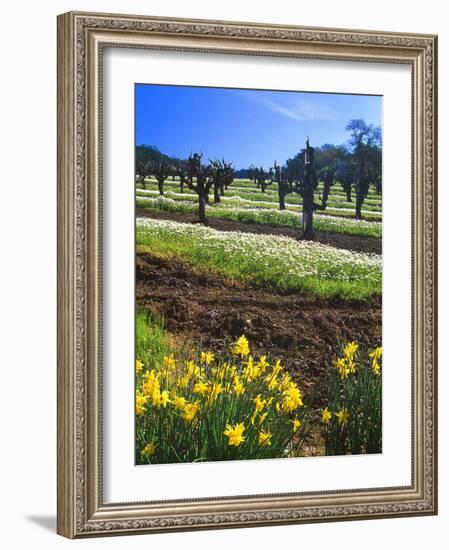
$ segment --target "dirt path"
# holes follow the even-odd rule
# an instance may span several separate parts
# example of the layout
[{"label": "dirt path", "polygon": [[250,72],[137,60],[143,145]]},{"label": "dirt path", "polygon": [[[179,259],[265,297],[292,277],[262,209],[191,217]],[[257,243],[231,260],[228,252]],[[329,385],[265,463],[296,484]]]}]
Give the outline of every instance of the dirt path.
[{"label": "dirt path", "polygon": [[[357,252],[364,252],[381,254],[382,241],[380,238],[365,236],[360,236],[343,233],[316,231],[314,240],[321,243],[330,245],[339,248],[351,250]],[[209,217],[209,226],[220,231],[236,231],[259,234],[283,235],[294,238],[298,238],[298,230],[294,228],[265,224],[255,224],[219,218]],[[173,212],[157,211],[151,211],[137,208],[136,215],[140,217],[148,217],[156,219],[163,219],[187,223],[198,223],[198,218],[193,215]]]},{"label": "dirt path", "polygon": [[242,334],[248,336],[253,353],[282,357],[289,370],[300,375],[302,387],[306,390],[314,385],[329,358],[333,356],[337,340],[347,341],[355,339],[371,346],[379,344],[381,336],[381,307],[380,300],[373,303],[360,303],[321,299],[296,295],[286,296],[279,295],[268,289],[249,290],[230,283],[215,275],[204,273],[194,273],[185,265],[179,262],[162,260],[143,253],[136,258],[137,300],[138,307],[142,307],[164,317],[169,332],[184,341],[190,340],[201,341],[203,346],[219,352],[227,348],[229,342]]}]

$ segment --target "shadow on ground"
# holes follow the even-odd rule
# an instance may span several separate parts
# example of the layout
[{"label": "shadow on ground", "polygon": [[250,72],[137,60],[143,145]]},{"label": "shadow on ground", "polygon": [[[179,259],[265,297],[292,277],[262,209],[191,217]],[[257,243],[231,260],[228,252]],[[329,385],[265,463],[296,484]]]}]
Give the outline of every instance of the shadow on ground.
[{"label": "shadow on ground", "polygon": [[56,516],[52,515],[29,515],[24,518],[32,523],[33,523],[48,531],[55,533],[56,531]]}]

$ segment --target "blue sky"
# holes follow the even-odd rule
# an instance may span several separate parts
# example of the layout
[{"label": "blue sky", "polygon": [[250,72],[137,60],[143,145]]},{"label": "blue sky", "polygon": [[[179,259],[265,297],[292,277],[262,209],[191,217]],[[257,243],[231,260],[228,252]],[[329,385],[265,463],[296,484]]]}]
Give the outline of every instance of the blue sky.
[{"label": "blue sky", "polygon": [[312,146],[319,146],[328,143],[337,145],[347,142],[349,135],[344,129],[351,118],[362,118],[376,126],[382,125],[382,98],[378,96],[368,96],[321,93],[253,90],[136,84],[136,144],[154,145],[165,154],[185,158],[192,152],[203,152],[203,159],[224,158],[238,169],[247,167],[251,164],[269,166],[276,160],[281,164],[305,147],[305,141],[308,135]]}]

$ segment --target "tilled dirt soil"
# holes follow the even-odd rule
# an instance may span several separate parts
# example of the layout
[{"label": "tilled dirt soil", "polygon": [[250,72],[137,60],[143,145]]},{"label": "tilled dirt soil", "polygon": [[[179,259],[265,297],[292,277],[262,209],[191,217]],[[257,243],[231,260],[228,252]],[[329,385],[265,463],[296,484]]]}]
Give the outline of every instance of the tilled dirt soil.
[{"label": "tilled dirt soil", "polygon": [[[315,231],[314,241],[340,248],[358,252],[381,254],[382,242],[380,238],[331,232]],[[209,227],[222,231],[238,231],[259,234],[283,235],[297,239],[299,238],[299,232],[296,228],[264,224],[259,224],[243,222],[211,217],[209,220]],[[150,217],[156,219],[163,219],[187,223],[198,223],[198,218],[193,215],[173,212],[155,211],[150,211],[143,209],[136,209],[136,215],[140,217]]]},{"label": "tilled dirt soil", "polygon": [[160,259],[147,254],[139,254],[136,259],[137,306],[163,316],[168,331],[178,340],[184,342],[193,341],[217,353],[227,348],[230,342],[244,333],[249,340],[252,352],[256,355],[265,354],[273,358],[280,358],[289,370],[300,377],[302,389],[306,392],[313,388],[335,351],[337,341],[356,340],[371,346],[378,345],[381,337],[381,300],[366,302],[348,302],[336,300],[325,300],[311,296],[278,294],[269,289],[247,289],[231,284],[215,274],[204,272],[194,272],[186,265],[177,261]]}]

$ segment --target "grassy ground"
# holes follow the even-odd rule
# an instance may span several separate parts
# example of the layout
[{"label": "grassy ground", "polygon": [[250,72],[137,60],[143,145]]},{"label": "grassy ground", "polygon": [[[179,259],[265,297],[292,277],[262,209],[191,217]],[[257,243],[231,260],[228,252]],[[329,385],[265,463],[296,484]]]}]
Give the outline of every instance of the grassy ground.
[{"label": "grassy ground", "polygon": [[138,311],[136,317],[136,355],[150,370],[158,367],[162,362],[162,358],[170,352],[169,340],[167,334],[162,325],[161,319],[156,321],[148,312]]},{"label": "grassy ground", "polygon": [[253,287],[268,286],[285,293],[304,293],[326,298],[337,298],[349,300],[363,300],[381,294],[382,280],[381,256],[357,253],[311,242],[294,240],[288,237],[231,232],[222,232],[202,226],[146,218],[137,220],[136,238],[139,251],[144,251],[167,258],[177,258],[187,262],[195,268],[208,269],[223,275],[231,280],[236,280]]},{"label": "grassy ground", "polygon": [[[274,206],[278,204],[278,191],[268,190],[263,194],[257,189],[252,189],[240,187],[230,187],[225,193],[223,200],[240,198],[241,200],[250,201],[273,203]],[[355,209],[355,202],[346,202],[346,196],[331,194],[327,202],[327,207],[331,209],[339,209],[346,210],[353,213]],[[170,182],[164,185],[164,189],[167,194],[179,195],[181,197],[195,197],[194,193],[187,189],[182,193],[180,193],[179,184]],[[382,210],[381,202],[377,199],[367,198],[364,204],[363,211],[367,213],[380,213]],[[145,191],[150,191],[158,193],[158,188],[156,183],[150,182],[146,185],[144,190],[140,184],[138,186],[138,194],[145,195]],[[302,198],[296,194],[293,193],[286,196],[286,203],[292,205],[302,205]],[[213,200],[213,194],[210,194],[210,199]]]},{"label": "grassy ground", "polygon": [[[220,206],[237,206],[243,208],[278,209],[278,204],[277,200],[267,200],[263,194],[259,200],[250,200],[238,194],[233,196],[226,196],[221,198]],[[354,219],[355,217],[353,208],[342,207],[334,207],[330,205],[325,210],[319,212],[324,216],[333,216]],[[173,200],[178,201],[198,203],[198,196],[194,193],[181,193],[174,191],[166,190],[164,196]],[[368,221],[381,221],[382,215],[380,211],[372,211],[362,210],[363,218]],[[148,198],[160,196],[158,191],[154,189],[149,189],[145,190],[137,190],[136,193],[137,198]],[[302,212],[302,204],[294,204],[286,201],[286,210],[292,212]],[[210,205],[213,205],[213,196],[209,195]]]},{"label": "grassy ground", "polygon": [[[207,215],[212,217],[255,223],[292,227],[299,227],[299,214],[288,210],[282,211],[272,208],[260,208],[236,206],[229,206],[221,204],[216,206],[212,205],[207,208]],[[316,214],[314,218],[314,228],[319,231],[327,231],[341,233],[347,233],[360,236],[381,237],[382,233],[382,225],[377,222],[372,222],[365,220],[359,220]],[[137,197],[136,203],[137,207],[149,210],[158,210],[181,213],[196,214],[199,207],[193,202],[174,200],[168,197]]]},{"label": "grassy ground", "polygon": [[[274,183],[266,188],[264,193],[251,182],[247,180],[236,179],[226,191],[226,196],[232,197],[237,195],[252,200],[265,200],[277,202],[278,196],[277,184]],[[353,195],[351,203],[346,201],[346,193],[342,188],[337,184],[331,187],[328,204],[355,209],[355,198]],[[382,204],[382,197],[376,193],[373,189],[370,189],[364,203],[365,210],[370,210],[370,207],[380,208]],[[179,191],[179,181],[167,179],[164,184],[164,189],[175,191]],[[296,193],[288,194],[288,202],[301,204],[302,200]],[[150,178],[145,181],[147,189],[157,189],[157,183],[154,178]],[[316,193],[318,199],[323,190],[323,184],[319,183]],[[142,184],[138,183],[136,188],[142,188]],[[185,191],[189,192],[187,186]]]},{"label": "grassy ground", "polygon": [[[229,189],[241,188],[246,189],[249,191],[255,191],[260,192],[260,190],[251,180],[235,178]],[[331,187],[331,195],[337,195],[346,196],[345,192],[339,184],[337,184]],[[266,187],[266,193],[277,193],[277,183],[274,183]],[[368,197],[381,201],[381,196],[377,194],[375,190],[369,189]],[[177,186],[179,189],[179,180],[167,179],[165,184]],[[155,178],[146,178],[145,183],[156,183]],[[318,192],[323,189],[323,184],[321,181],[318,185]]]}]

